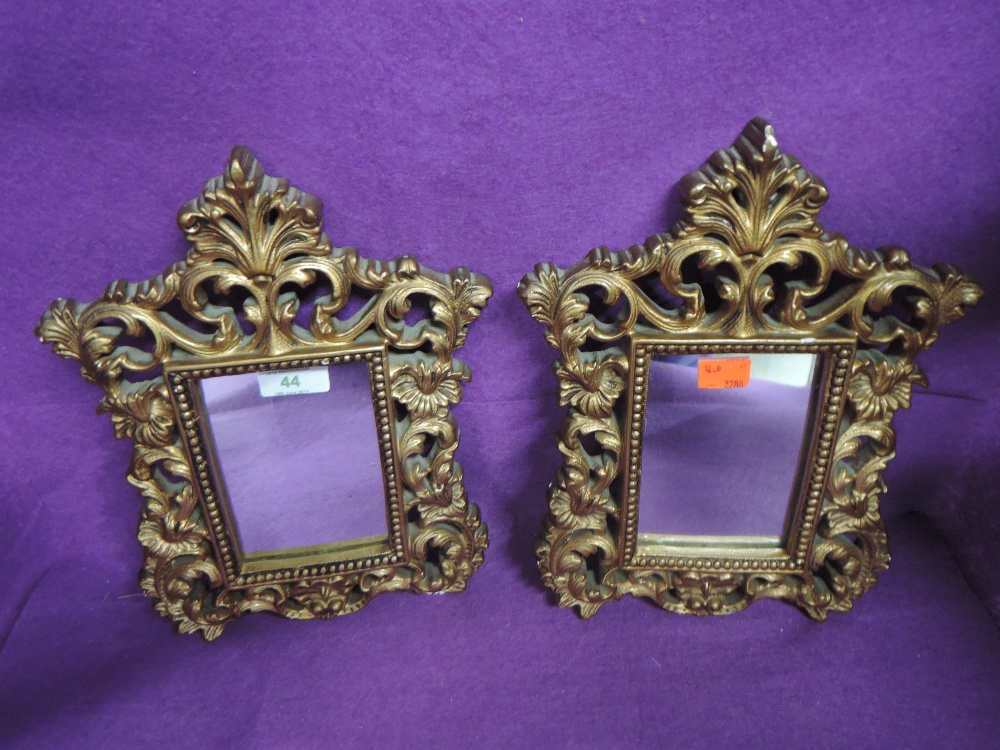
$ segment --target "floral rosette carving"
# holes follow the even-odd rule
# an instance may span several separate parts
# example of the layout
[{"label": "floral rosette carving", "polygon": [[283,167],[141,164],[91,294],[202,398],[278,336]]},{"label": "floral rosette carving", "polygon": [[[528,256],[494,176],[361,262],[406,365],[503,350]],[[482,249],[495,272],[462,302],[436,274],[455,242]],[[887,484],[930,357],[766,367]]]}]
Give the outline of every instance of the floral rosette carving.
[{"label": "floral rosette carving", "polygon": [[[354,248],[334,248],[323,231],[321,201],[266,173],[249,149],[235,147],[223,175],[208,181],[199,197],[181,207],[177,222],[191,244],[185,261],[168,267],[161,276],[138,283],[114,281],[101,299],[88,304],[58,299],[44,315],[36,333],[61,357],[80,361],[82,376],[105,391],[99,409],[110,414],[116,437],[131,439],[135,447],[127,479],[144,498],[138,536],[146,554],[139,582],[159,613],[177,621],[180,632],[200,632],[208,641],[218,636],[228,622],[249,612],[270,611],[292,618],[328,617],[355,611],[379,593],[392,590],[459,591],[482,562],[488,536],[476,506],[467,500],[460,466],[454,459],[459,433],[448,408],[459,400],[470,371],[453,357],[493,292],[489,280],[460,267],[445,275],[425,268],[409,255],[390,262],[363,259]],[[313,352],[384,341],[389,351],[389,392],[408,417],[396,428],[403,499],[408,517],[408,562],[308,580],[275,581],[258,586],[232,587],[219,564],[218,551],[161,368],[172,363],[202,363],[233,357],[266,359],[284,355]],[[411,326],[405,320],[412,307],[426,301],[426,315]],[[359,310],[347,312],[352,295],[367,298]],[[307,316],[301,309],[311,291],[318,290]]]},{"label": "floral rosette carving", "polygon": [[848,394],[858,417],[863,420],[888,421],[896,410],[910,407],[912,387],[915,383],[925,387],[929,384],[926,376],[916,363],[900,358],[890,358],[878,352],[861,351],[855,359],[854,368],[848,389]]},{"label": "floral rosette carving", "polygon": [[[546,341],[560,353],[554,366],[561,404],[568,410],[557,437],[563,463],[548,491],[549,511],[535,545],[542,581],[557,594],[561,605],[575,607],[590,618],[602,604],[628,594],[647,598],[667,610],[701,615],[734,613],[760,598],[784,598],[817,620],[846,609],[875,583],[875,574],[888,566],[887,538],[879,509],[883,470],[894,455],[893,412],[909,406],[913,384],[928,385],[914,358],[937,340],[940,325],[957,321],[982,295],[981,287],[949,263],[926,269],[913,264],[907,251],[894,247],[866,250],[852,247],[842,235],[827,233],[816,219],[829,194],[823,182],[780,149],[770,124],[759,118],[749,123],[731,148],[720,151],[679,183],[683,216],[671,230],[617,253],[599,246],[570,269],[540,263],[517,288],[531,315],[545,326]],[[858,347],[845,385],[846,412],[827,440],[830,466],[806,566],[795,572],[703,570],[695,567],[623,564],[622,537],[625,484],[637,478],[622,476],[626,446],[641,450],[641,427],[623,440],[625,401],[637,375],[629,358],[630,340],[638,335],[673,342],[771,340],[779,343],[853,337]]]},{"label": "floral rosette carving", "polygon": [[[471,372],[459,363],[417,360],[415,365],[409,363],[398,366],[392,370],[392,396],[404,406],[414,418],[420,419],[435,415],[461,400],[462,394],[462,382],[471,380]],[[456,369],[453,365],[460,365]]]}]

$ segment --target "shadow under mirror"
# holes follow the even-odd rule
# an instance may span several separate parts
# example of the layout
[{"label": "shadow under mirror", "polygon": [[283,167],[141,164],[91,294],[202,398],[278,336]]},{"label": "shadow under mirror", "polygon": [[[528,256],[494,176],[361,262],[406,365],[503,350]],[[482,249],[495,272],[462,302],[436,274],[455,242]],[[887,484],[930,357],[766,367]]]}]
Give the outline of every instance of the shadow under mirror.
[{"label": "shadow under mirror", "polygon": [[734,536],[753,546],[778,547],[783,543],[790,507],[795,504],[798,492],[800,462],[811,436],[810,421],[816,381],[823,374],[815,353],[783,353],[734,355],[728,354],[661,355],[650,358],[640,485],[638,531],[642,541],[656,542],[661,534],[675,544],[725,542],[731,546]]},{"label": "shadow under mirror", "polygon": [[389,543],[382,467],[367,362],[355,363],[218,376],[199,380],[203,402],[215,454],[217,478],[224,491],[244,556],[283,550],[289,551],[338,543]]}]

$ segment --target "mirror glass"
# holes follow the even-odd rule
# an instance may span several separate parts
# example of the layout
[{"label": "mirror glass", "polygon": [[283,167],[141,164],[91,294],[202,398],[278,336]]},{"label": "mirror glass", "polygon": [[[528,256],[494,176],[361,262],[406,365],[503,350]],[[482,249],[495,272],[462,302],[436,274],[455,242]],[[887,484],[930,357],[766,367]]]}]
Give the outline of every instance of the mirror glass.
[{"label": "mirror glass", "polygon": [[[779,544],[784,531],[786,515],[795,490],[799,462],[807,441],[814,382],[818,374],[817,355],[809,353],[780,354],[653,356],[650,363],[640,482],[638,533],[690,537],[758,537],[761,544]],[[748,365],[749,377],[743,375]]]},{"label": "mirror glass", "polygon": [[315,546],[374,536],[388,537],[384,485],[367,362],[209,377],[199,381],[215,451],[219,481],[224,485],[244,553]]}]

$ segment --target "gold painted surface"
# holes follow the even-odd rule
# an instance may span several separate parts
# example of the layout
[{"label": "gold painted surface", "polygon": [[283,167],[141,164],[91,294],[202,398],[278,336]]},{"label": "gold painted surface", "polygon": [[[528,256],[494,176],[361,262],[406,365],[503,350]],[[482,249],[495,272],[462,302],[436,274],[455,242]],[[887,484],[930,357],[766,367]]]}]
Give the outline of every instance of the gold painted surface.
[{"label": "gold painted surface", "polygon": [[[459,401],[470,371],[453,357],[493,292],[488,279],[460,267],[445,275],[425,268],[409,255],[390,262],[363,259],[354,248],[334,248],[322,230],[322,205],[316,198],[266,174],[248,149],[235,147],[223,175],[210,180],[199,197],[180,208],[178,223],[192,245],[185,260],[146,282],[112,282],[103,297],[86,305],[71,299],[54,301],[36,332],[59,356],[81,362],[81,375],[104,390],[99,410],[110,413],[116,437],[132,439],[134,448],[128,479],[143,497],[139,536],[145,554],[139,582],[159,613],[178,622],[180,632],[199,632],[209,641],[218,636],[228,622],[249,612],[268,611],[299,620],[353,612],[384,591],[459,592],[482,562],[488,536],[477,507],[468,501],[460,467],[454,460],[459,434],[450,406]],[[189,384],[199,376],[340,362],[352,359],[369,363],[387,496],[388,541],[362,540],[289,554],[252,555],[242,561],[198,428],[199,407]],[[357,312],[344,311],[353,294],[367,299]],[[413,306],[426,314],[410,326],[404,319]]]},{"label": "gold painted surface", "polygon": [[[841,235],[825,232],[816,219],[828,196],[825,184],[779,148],[770,125],[759,117],[748,124],[732,147],[717,153],[679,184],[684,215],[672,229],[618,253],[596,247],[581,263],[564,270],[552,264],[540,264],[519,284],[518,293],[560,356],[555,365],[561,404],[568,409],[557,439],[564,462],[548,492],[549,511],[535,545],[543,582],[557,594],[560,603],[590,618],[602,604],[628,594],[648,598],[666,610],[703,615],[737,612],[759,598],[783,598],[819,621],[830,611],[847,611],[890,563],[885,528],[878,506],[885,484],[880,474],[896,452],[891,420],[896,409],[909,407],[912,384],[928,384],[915,358],[936,341],[940,325],[957,321],[982,296],[982,288],[951,264],[916,267],[902,248],[857,249]],[[731,547],[679,552],[663,539],[653,544],[636,530],[642,433],[644,377],[651,346],[675,353],[824,350],[832,363],[820,408],[814,413],[816,442],[810,446],[793,519],[782,550],[749,556],[745,539],[734,538]],[[585,449],[583,440],[599,446],[598,456]]]}]

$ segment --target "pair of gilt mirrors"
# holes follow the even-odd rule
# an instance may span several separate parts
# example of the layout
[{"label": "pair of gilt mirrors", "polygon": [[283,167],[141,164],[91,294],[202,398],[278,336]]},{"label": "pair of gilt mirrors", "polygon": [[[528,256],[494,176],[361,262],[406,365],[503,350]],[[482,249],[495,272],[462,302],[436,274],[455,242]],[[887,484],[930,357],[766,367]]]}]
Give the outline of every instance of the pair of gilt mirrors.
[{"label": "pair of gilt mirrors", "polygon": [[[882,471],[894,454],[893,412],[908,406],[913,383],[927,385],[915,357],[983,294],[973,280],[951,265],[917,268],[902,249],[858,250],[815,220],[828,195],[823,182],[778,148],[770,125],[755,118],[734,143],[681,182],[682,219],[669,231],[618,253],[600,247],[568,270],[544,263],[523,279],[517,291],[560,355],[555,365],[560,404],[568,409],[557,439],[564,462],[548,492],[549,512],[535,546],[542,579],[563,604],[590,618],[602,604],[631,593],[669,610],[703,615],[735,612],[764,597],[790,601],[816,620],[849,607],[888,565],[886,530],[878,509]],[[144,497],[138,536],[145,552],[139,581],[159,612],[211,641],[231,619],[260,610],[300,619],[351,613],[384,591],[459,592],[482,562],[488,536],[455,458],[459,431],[451,411],[471,373],[453,357],[493,292],[488,278],[461,268],[438,274],[406,256],[390,263],[363,259],[354,248],[333,248],[323,231],[320,201],[265,173],[250,151],[236,147],[225,170],[179,211],[178,222],[191,245],[185,261],[143,283],[114,282],[95,303],[57,299],[41,320],[38,335],[105,392],[99,408],[111,415],[116,437],[133,439],[128,479]]]}]

